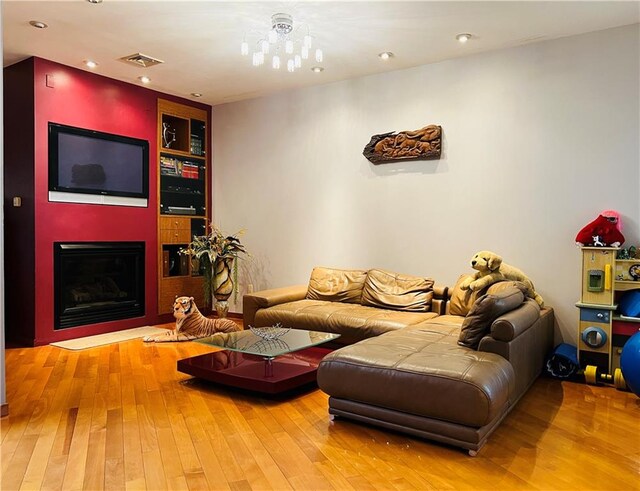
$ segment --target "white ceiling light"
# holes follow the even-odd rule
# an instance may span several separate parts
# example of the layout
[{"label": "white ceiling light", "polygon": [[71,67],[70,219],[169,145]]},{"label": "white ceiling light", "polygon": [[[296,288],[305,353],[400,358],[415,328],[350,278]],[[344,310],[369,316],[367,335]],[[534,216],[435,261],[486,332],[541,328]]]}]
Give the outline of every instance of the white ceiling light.
[{"label": "white ceiling light", "polygon": [[191,96],[192,96],[196,98],[198,98],[202,97],[202,94],[201,93],[193,92],[192,91]]},{"label": "white ceiling light", "polygon": [[48,27],[49,26],[45,23],[40,21],[33,20],[28,23],[31,25],[31,26],[39,29],[44,29]]},{"label": "white ceiling light", "polygon": [[92,69],[97,67],[98,65],[98,63],[92,60],[85,60],[84,63],[87,67]]},{"label": "white ceiling light", "polygon": [[152,81],[151,80],[149,77],[145,76],[141,76],[137,78],[144,84],[148,84]]},{"label": "white ceiling light", "polygon": [[456,36],[456,40],[459,42],[464,44],[465,43],[470,39],[471,39],[472,35],[468,33],[461,33]]},{"label": "white ceiling light", "polygon": [[102,3],[103,0],[86,0],[90,3],[94,4],[98,4]]},{"label": "white ceiling light", "polygon": [[319,73],[325,70],[324,69],[324,68],[319,66],[315,66],[311,68],[311,72],[312,71],[315,73]]},{"label": "white ceiling light", "polygon": [[385,61],[388,60],[394,56],[394,53],[390,52],[386,51],[388,52],[383,52],[378,54],[378,55],[380,59]]},{"label": "white ceiling light", "polygon": [[[275,13],[271,19],[271,29],[258,39],[251,43],[244,38],[240,47],[241,56],[248,56],[252,50],[252,66],[260,66],[265,64],[265,55],[272,53],[271,62],[272,69],[279,69],[284,62],[281,63],[282,58],[286,59],[286,67],[288,72],[293,72],[302,67],[303,61],[309,59],[310,50],[313,44],[313,38],[309,31],[309,27],[303,24],[295,26],[291,15],[284,13]],[[314,51],[315,61],[319,63],[325,59],[322,49],[316,47]]]}]

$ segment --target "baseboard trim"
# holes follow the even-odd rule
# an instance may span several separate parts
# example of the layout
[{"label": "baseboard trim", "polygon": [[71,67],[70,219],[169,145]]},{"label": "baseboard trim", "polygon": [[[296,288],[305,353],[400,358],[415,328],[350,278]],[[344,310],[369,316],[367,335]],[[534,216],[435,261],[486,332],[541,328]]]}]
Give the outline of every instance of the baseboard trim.
[{"label": "baseboard trim", "polygon": [[9,407],[8,403],[7,403],[0,405],[0,417],[4,417],[8,415],[9,413]]}]

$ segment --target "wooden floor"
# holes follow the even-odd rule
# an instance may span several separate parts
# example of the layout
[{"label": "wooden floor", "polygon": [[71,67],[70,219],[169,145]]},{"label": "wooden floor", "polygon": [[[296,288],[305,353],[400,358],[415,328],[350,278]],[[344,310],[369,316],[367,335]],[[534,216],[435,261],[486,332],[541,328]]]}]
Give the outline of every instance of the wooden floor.
[{"label": "wooden floor", "polygon": [[6,350],[9,416],[1,420],[1,489],[213,489],[236,490],[269,489],[403,490],[408,489],[640,489],[640,397],[610,388],[540,379],[502,424],[476,458],[469,457],[464,451],[341,420],[330,422],[327,412],[327,396],[316,388],[288,399],[274,400],[204,384],[176,371],[176,360],[211,350],[195,343],[150,345],[138,340],[80,351],[69,351],[51,346]]}]

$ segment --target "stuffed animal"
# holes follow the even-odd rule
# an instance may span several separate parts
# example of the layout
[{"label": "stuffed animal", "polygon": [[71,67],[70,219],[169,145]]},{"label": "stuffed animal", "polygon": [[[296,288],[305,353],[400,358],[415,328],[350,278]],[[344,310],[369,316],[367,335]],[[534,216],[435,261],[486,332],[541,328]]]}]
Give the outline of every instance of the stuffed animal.
[{"label": "stuffed animal", "polygon": [[544,301],[540,295],[536,292],[532,282],[521,270],[502,262],[502,257],[490,251],[481,251],[474,255],[471,261],[471,265],[473,269],[478,270],[475,274],[469,277],[462,283],[461,288],[464,290],[480,291],[491,285],[500,281],[510,280],[522,282],[526,287],[527,290],[526,295],[535,300],[542,308],[544,305]]},{"label": "stuffed animal", "polygon": [[613,210],[605,210],[598,217],[580,230],[575,239],[577,245],[581,247],[586,246],[603,246],[618,247],[624,243],[625,239],[622,233],[622,225],[619,213]]},{"label": "stuffed animal", "polygon": [[159,342],[188,341],[210,336],[220,332],[227,333],[241,330],[238,324],[229,319],[211,319],[203,316],[196,305],[193,297],[188,297],[185,296],[176,298],[174,305],[174,316],[176,319],[176,328],[159,334],[147,336],[142,340],[145,342]]}]

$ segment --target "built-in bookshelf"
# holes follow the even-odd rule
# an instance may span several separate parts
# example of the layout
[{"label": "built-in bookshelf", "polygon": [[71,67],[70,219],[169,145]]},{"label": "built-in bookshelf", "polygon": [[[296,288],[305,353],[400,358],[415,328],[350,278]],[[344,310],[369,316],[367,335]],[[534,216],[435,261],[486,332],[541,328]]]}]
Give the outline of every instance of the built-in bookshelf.
[{"label": "built-in bookshelf", "polygon": [[209,219],[208,200],[208,171],[210,158],[207,154],[206,139],[208,115],[204,110],[160,99],[158,103],[158,200],[159,204],[158,217],[158,239],[159,257],[158,280],[158,314],[172,313],[174,297],[185,295],[194,297],[198,305],[202,306],[204,302],[201,271],[197,261],[193,261],[186,255],[180,254],[180,250],[186,248],[194,235],[203,235],[206,231],[206,224]]}]

